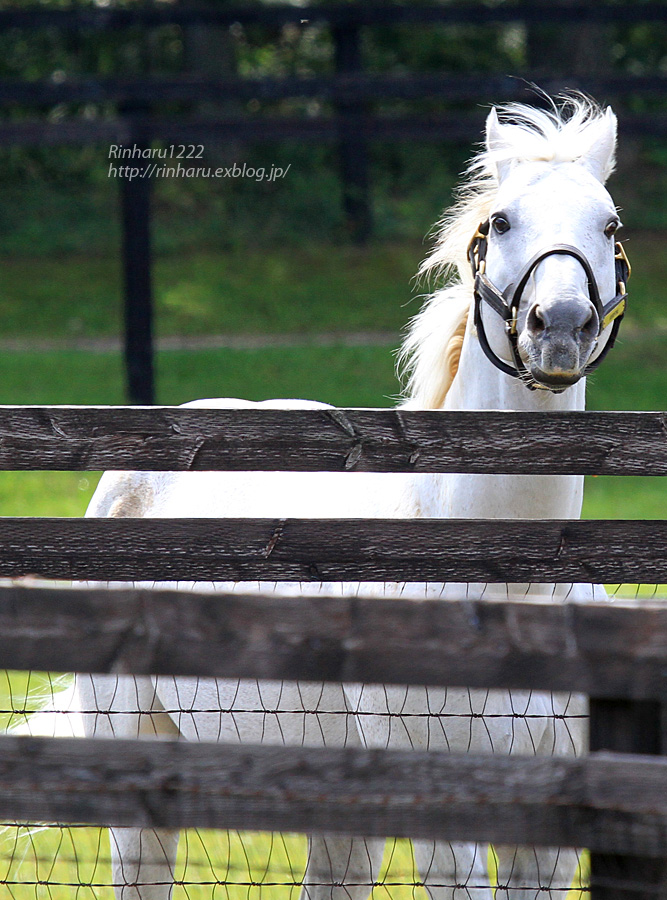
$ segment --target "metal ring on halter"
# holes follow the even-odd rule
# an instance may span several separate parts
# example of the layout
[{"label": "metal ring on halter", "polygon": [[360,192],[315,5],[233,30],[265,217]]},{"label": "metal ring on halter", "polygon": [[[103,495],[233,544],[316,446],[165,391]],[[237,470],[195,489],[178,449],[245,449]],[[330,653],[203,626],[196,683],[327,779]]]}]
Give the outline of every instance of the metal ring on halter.
[{"label": "metal ring on halter", "polygon": [[[631,272],[630,264],[622,244],[616,241],[614,248],[615,253],[616,295],[606,304],[602,303],[593,270],[587,258],[573,245],[558,244],[536,254],[520,271],[516,285],[511,285],[504,291],[500,291],[486,275],[486,256],[490,224],[487,220],[479,226],[468,247],[468,255],[474,278],[474,320],[481,348],[489,360],[501,371],[513,377],[520,378],[530,390],[554,390],[535,380],[521,359],[518,347],[517,318],[522,295],[530,276],[539,263],[551,255],[570,255],[579,262],[586,274],[590,300],[597,312],[599,325],[596,343],[604,330],[613,324],[612,331],[603,349],[594,361],[586,366],[582,374],[587,375],[597,368],[614,345],[627,304],[626,284]],[[509,363],[501,359],[493,350],[488,341],[481,312],[482,301],[492,308],[504,321],[513,361]]]}]

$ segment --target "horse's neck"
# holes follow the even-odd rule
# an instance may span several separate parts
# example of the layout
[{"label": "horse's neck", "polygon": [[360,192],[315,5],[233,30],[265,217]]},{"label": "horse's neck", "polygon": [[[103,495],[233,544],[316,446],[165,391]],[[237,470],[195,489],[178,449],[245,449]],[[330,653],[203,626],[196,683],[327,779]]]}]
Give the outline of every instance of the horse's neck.
[{"label": "horse's neck", "polygon": [[[440,506],[440,515],[470,518],[576,518],[580,517],[583,492],[583,478],[579,476],[483,475],[441,475],[442,482],[431,495],[431,501]],[[519,381],[500,372],[486,359],[476,338],[469,329],[463,344],[458,372],[445,401],[445,409],[539,411],[582,410],[585,404],[585,386],[583,380],[560,395],[545,391],[529,391]]]}]

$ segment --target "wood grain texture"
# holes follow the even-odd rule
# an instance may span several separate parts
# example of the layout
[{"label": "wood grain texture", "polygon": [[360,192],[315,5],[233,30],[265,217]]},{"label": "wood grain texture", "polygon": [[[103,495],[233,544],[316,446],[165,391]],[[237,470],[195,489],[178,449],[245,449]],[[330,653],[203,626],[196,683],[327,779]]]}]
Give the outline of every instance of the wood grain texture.
[{"label": "wood grain texture", "polygon": [[88,407],[0,407],[0,469],[105,469],[174,470],[260,470],[515,473],[667,475],[667,413],[558,413],[458,412],[349,409],[293,410]]},{"label": "wood grain texture", "polygon": [[[632,701],[595,696],[590,698],[590,747],[592,751],[607,750],[619,753],[647,754],[656,756],[664,752],[663,741],[663,717],[662,704],[655,701]],[[592,900],[647,900],[652,897],[664,896],[667,888],[667,865],[665,859],[652,859],[626,850],[616,853],[592,852],[590,861],[591,871],[590,887]]]},{"label": "wood grain texture", "polygon": [[[662,699],[667,693],[667,608],[662,604],[585,603],[555,604],[526,601],[423,601],[345,597],[290,597],[115,589],[115,590],[18,587],[0,587],[0,668],[62,671],[258,678],[262,679],[406,684],[578,691],[600,698]],[[593,748],[639,752],[634,743],[612,747],[602,742]]]},{"label": "wood grain texture", "polygon": [[22,738],[4,736],[0,738],[0,814],[4,820],[49,821],[143,826],[229,828],[437,838],[567,846],[587,846],[591,849],[658,856],[667,853],[667,759],[597,754],[582,759],[456,755],[439,752],[280,747],[153,741]]},{"label": "wood grain texture", "polygon": [[568,582],[607,583],[659,583],[667,581],[667,520],[608,520],[322,519],[92,519],[10,518],[0,518],[0,577],[39,575],[47,578],[85,580],[264,580],[320,582],[353,581],[531,583]]}]

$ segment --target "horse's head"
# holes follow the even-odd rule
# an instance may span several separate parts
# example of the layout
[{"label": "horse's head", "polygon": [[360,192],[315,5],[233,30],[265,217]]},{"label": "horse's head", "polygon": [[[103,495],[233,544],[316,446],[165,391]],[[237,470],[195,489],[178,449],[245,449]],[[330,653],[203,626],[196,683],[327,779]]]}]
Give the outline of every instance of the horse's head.
[{"label": "horse's head", "polygon": [[559,391],[575,383],[598,363],[614,339],[625,305],[625,283],[629,270],[615,237],[621,221],[604,183],[613,168],[616,137],[616,119],[609,108],[606,113],[582,119],[577,128],[563,129],[549,142],[550,155],[541,156],[531,145],[531,130],[526,123],[500,122],[494,109],[487,120],[485,163],[496,168],[498,188],[489,215],[471,244],[471,260],[476,277],[476,316],[478,334],[487,355],[500,369],[521,377],[531,387]]}]

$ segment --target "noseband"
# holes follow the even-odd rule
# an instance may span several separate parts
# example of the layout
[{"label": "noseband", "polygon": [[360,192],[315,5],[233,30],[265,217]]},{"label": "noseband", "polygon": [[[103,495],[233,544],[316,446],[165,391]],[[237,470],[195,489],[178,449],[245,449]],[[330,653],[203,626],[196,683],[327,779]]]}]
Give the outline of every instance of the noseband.
[{"label": "noseband", "polygon": [[[585,368],[582,374],[587,375],[599,366],[615,342],[626,307],[626,284],[631,272],[630,264],[621,243],[615,241],[616,296],[606,304],[602,303],[593,270],[587,258],[575,247],[567,244],[557,244],[536,254],[520,271],[516,284],[511,284],[502,292],[491,281],[485,272],[490,223],[488,219],[479,226],[468,247],[468,255],[474,278],[474,320],[482,350],[490,361],[505,374],[521,379],[529,389],[552,389],[536,381],[527,369],[520,356],[518,346],[517,317],[524,289],[531,275],[540,262],[552,255],[562,255],[571,256],[579,262],[586,274],[590,299],[597,313],[599,325],[596,343],[604,330],[613,323],[612,332],[604,347],[596,359]],[[513,365],[504,361],[490,347],[486,334],[482,317],[482,301],[492,308],[504,321],[513,360]]]}]

